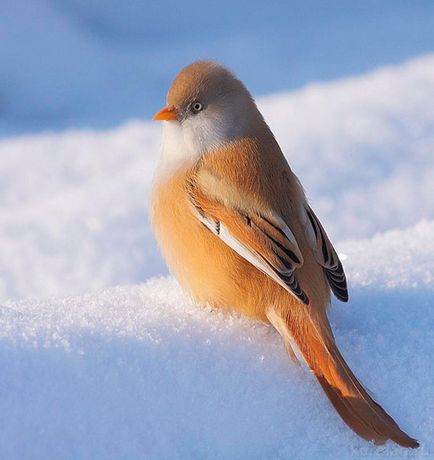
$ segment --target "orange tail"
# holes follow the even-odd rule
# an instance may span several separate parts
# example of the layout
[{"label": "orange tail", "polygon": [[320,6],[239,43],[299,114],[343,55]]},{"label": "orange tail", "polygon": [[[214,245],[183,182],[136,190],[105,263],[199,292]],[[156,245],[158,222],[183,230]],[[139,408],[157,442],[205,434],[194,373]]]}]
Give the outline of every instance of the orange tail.
[{"label": "orange tail", "polygon": [[408,436],[386,412],[381,406],[372,399],[352,372],[339,351],[335,342],[325,313],[316,313],[311,306],[304,306],[300,311],[280,313],[276,310],[270,310],[267,315],[271,323],[277,328],[286,341],[293,339],[308,365],[312,370],[333,406],[348,426],[361,437],[367,440],[373,441],[377,444],[382,444],[389,439],[404,447],[416,448],[420,445],[416,440]]}]

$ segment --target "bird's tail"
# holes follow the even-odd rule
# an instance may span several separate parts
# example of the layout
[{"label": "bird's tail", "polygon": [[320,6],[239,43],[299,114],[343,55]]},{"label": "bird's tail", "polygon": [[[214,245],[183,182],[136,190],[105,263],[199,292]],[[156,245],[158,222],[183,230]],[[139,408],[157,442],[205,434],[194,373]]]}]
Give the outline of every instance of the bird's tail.
[{"label": "bird's tail", "polygon": [[325,313],[316,313],[311,306],[303,306],[302,310],[283,313],[276,309],[269,310],[267,314],[270,321],[279,331],[288,345],[288,340],[294,341],[306,362],[313,372],[333,406],[348,426],[361,437],[379,444],[383,444],[389,439],[404,447],[415,448],[419,446],[418,442],[401,430],[397,424],[378,403],[373,400],[357,379],[345,361],[337,347],[334,339]]}]

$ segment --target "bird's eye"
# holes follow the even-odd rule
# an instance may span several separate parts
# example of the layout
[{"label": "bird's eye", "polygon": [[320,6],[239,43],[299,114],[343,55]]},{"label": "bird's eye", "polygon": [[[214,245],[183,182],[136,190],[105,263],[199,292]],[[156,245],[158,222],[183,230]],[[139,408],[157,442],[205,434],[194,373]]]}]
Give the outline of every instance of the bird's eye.
[{"label": "bird's eye", "polygon": [[191,108],[192,112],[195,114],[199,113],[203,108],[203,104],[198,101],[196,101],[192,103]]}]

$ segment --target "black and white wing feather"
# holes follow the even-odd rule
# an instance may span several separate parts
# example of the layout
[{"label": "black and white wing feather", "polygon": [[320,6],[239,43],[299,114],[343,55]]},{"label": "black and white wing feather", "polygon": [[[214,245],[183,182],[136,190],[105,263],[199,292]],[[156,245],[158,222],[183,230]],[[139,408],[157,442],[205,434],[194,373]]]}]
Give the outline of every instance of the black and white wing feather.
[{"label": "black and white wing feather", "polygon": [[239,209],[206,194],[199,188],[190,183],[190,197],[193,208],[199,221],[242,257],[271,278],[305,304],[309,304],[309,299],[298,283],[295,270],[303,264],[303,257],[293,233],[281,218],[270,210],[263,212],[253,209]]},{"label": "black and white wing feather", "polygon": [[323,268],[330,287],[336,298],[344,302],[348,301],[348,294],[346,278],[342,264],[324,229],[319,220],[311,208],[306,204],[304,211],[306,214],[306,230],[309,241],[313,249],[317,261]]}]

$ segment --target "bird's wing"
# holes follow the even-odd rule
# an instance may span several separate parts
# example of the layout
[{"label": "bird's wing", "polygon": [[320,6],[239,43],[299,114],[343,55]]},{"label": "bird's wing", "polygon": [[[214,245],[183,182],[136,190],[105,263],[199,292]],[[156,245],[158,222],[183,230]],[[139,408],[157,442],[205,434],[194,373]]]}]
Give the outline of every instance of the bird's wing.
[{"label": "bird's wing", "polygon": [[336,297],[343,302],[348,302],[348,294],[346,278],[341,262],[335,250],[319,220],[311,208],[307,204],[303,207],[305,226],[308,240],[313,250],[316,260],[323,268],[331,289]]},{"label": "bird's wing", "polygon": [[198,219],[201,223],[242,257],[271,278],[304,303],[309,304],[308,298],[300,286],[294,273],[295,269],[303,264],[303,257],[293,233],[283,220],[276,214],[269,210],[259,212],[254,206],[245,207],[241,209],[234,205],[229,204],[227,199],[206,193],[200,188],[191,183],[188,190],[193,209]]}]

